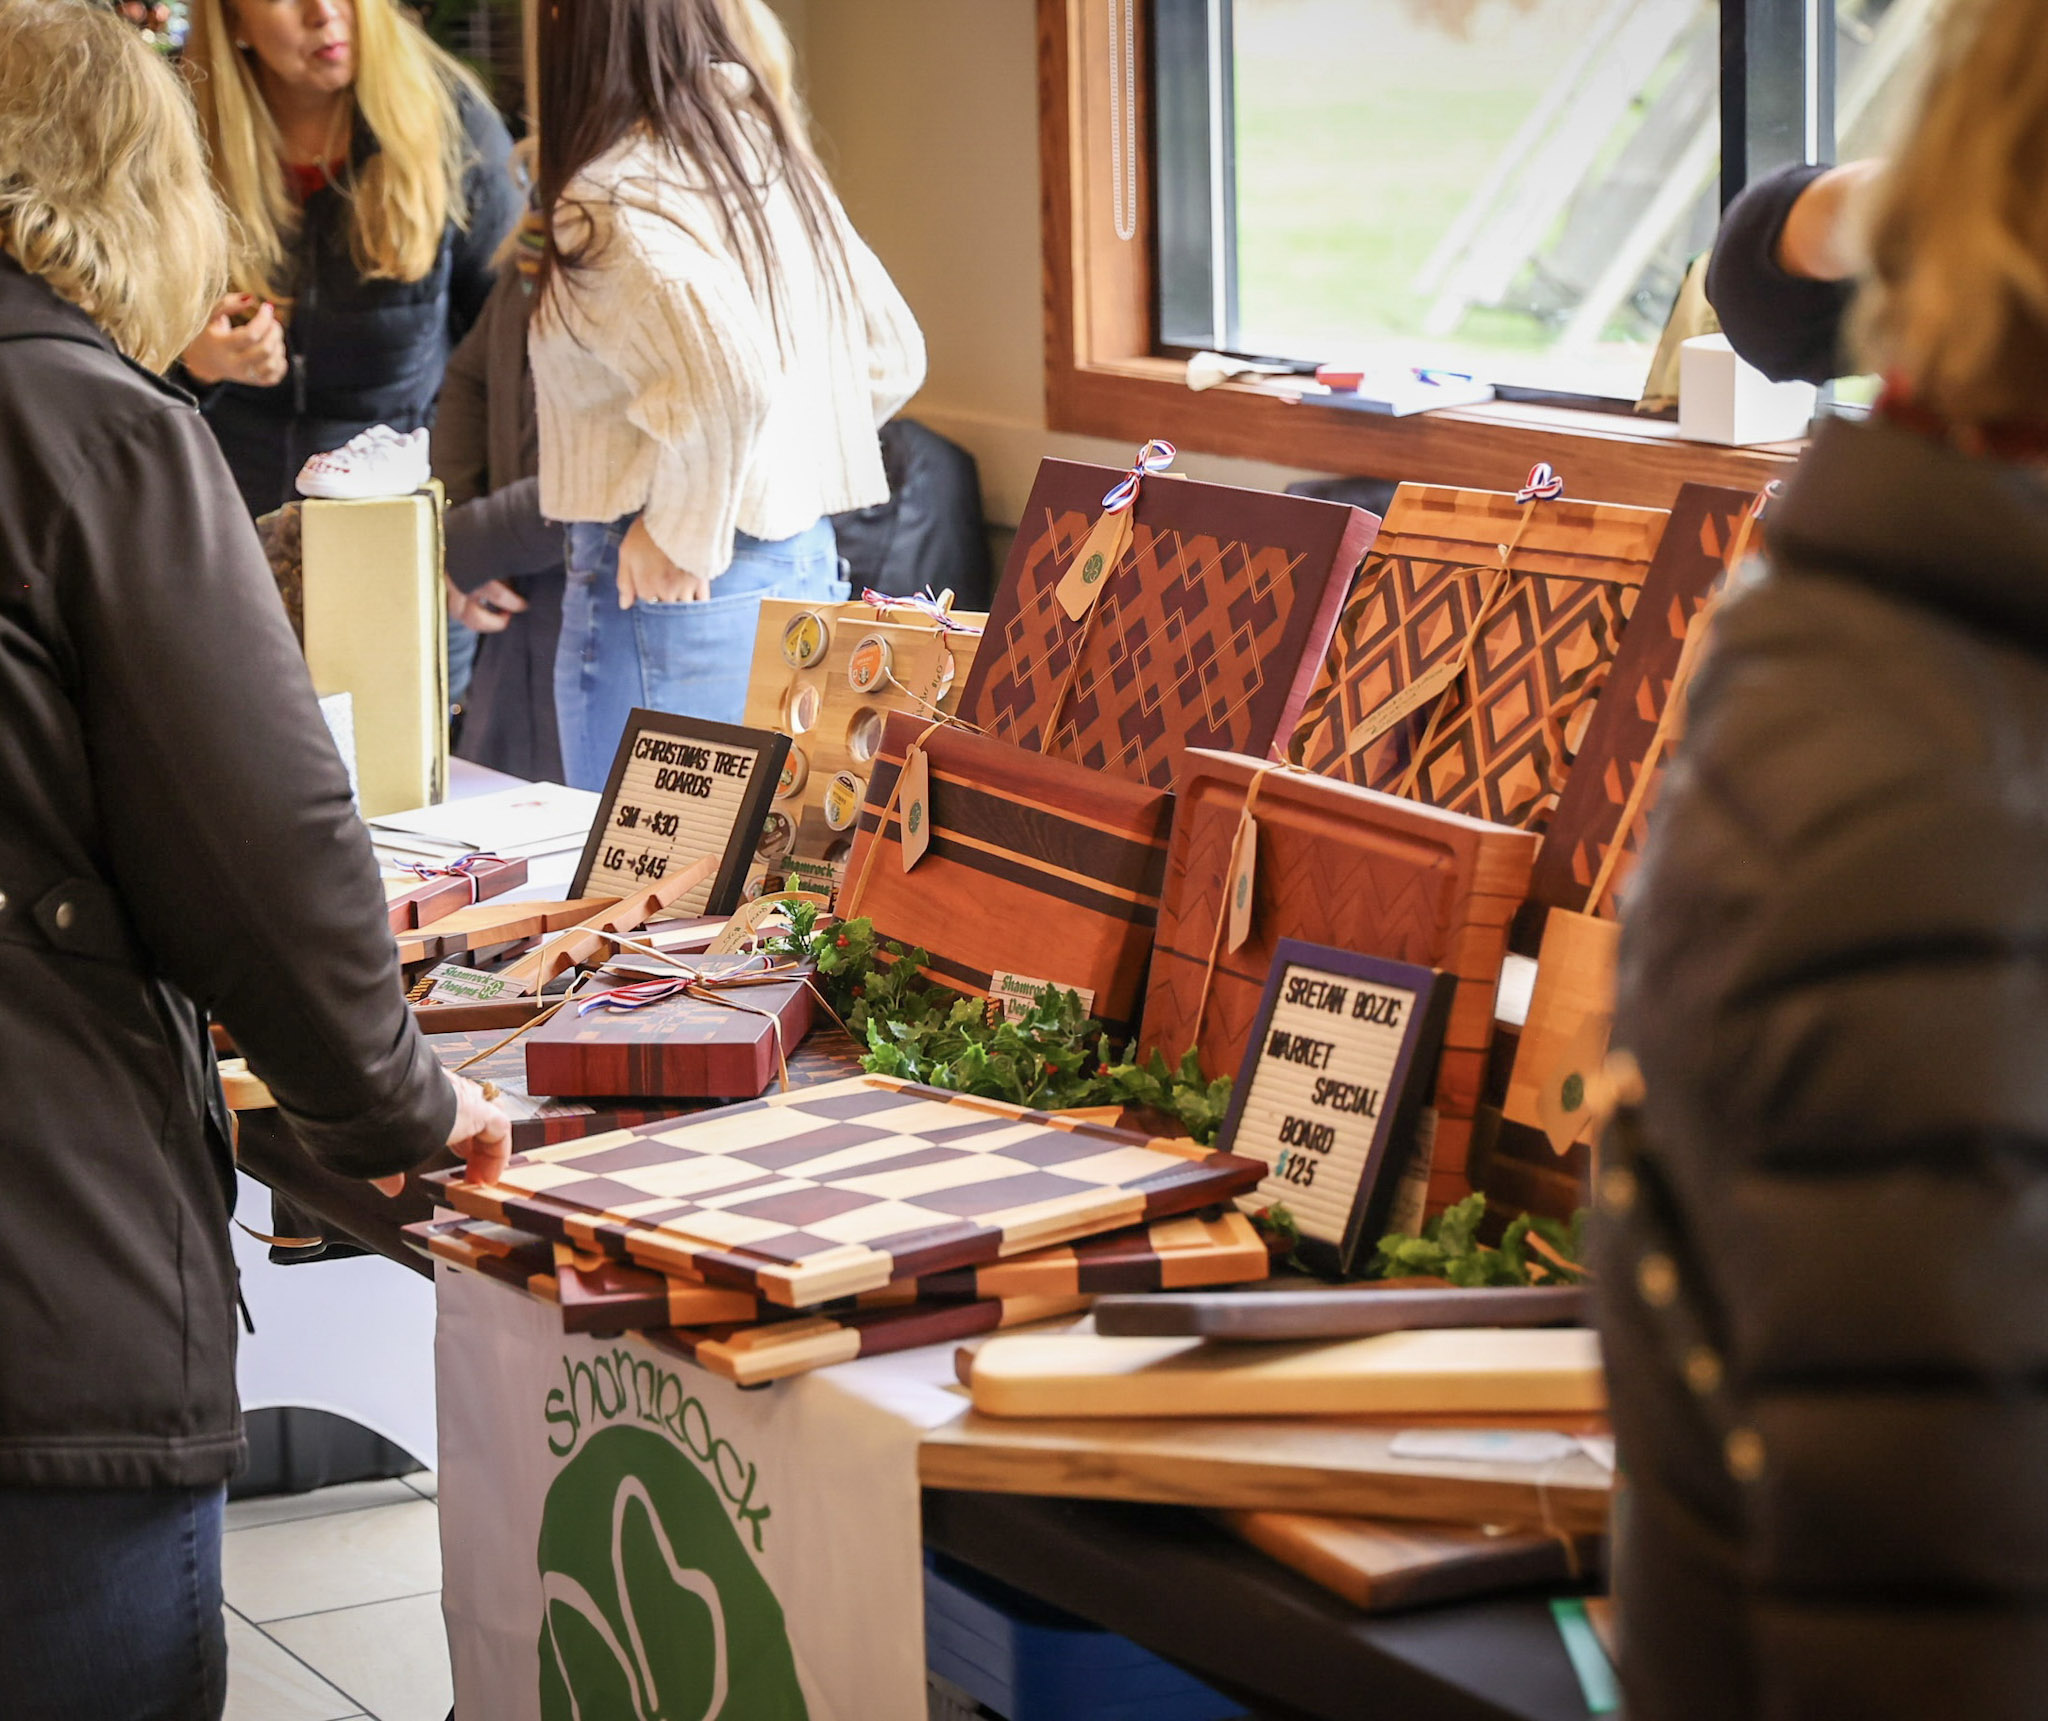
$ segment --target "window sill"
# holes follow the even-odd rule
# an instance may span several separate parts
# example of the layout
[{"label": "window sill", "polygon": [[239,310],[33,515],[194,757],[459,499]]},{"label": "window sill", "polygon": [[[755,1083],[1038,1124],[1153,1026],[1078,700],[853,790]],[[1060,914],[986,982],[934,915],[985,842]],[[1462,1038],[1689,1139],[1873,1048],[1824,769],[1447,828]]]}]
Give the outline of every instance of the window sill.
[{"label": "window sill", "polygon": [[1501,401],[1397,419],[1281,400],[1263,389],[1234,383],[1198,393],[1185,387],[1183,364],[1168,358],[1134,357],[1048,367],[1047,408],[1050,429],[1138,443],[1160,435],[1191,451],[1251,458],[1317,471],[1464,487],[1514,490],[1537,461],[1549,461],[1578,498],[1668,508],[1683,483],[1697,481],[1751,490],[1790,474],[1801,448],[1797,443],[1738,449],[1685,441],[1671,422]]}]

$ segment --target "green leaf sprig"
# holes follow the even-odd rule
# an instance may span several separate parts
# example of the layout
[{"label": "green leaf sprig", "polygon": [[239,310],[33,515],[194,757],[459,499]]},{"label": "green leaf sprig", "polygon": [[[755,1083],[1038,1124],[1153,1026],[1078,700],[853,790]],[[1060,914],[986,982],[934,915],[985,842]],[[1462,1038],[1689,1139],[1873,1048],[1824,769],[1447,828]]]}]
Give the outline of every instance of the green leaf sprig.
[{"label": "green leaf sprig", "polygon": [[794,904],[789,932],[770,940],[770,950],[814,962],[823,996],[855,1036],[866,1041],[865,1067],[875,1073],[1042,1110],[1065,1110],[1109,1105],[1146,1108],[1174,1118],[1198,1143],[1212,1143],[1230,1103],[1230,1078],[1206,1080],[1193,1050],[1173,1069],[1156,1050],[1146,1062],[1136,1062],[1136,1043],[1118,1049],[1073,991],[1047,986],[1016,1021],[974,999],[963,998],[923,978],[928,952],[877,938],[870,920],[833,921],[811,904]]},{"label": "green leaf sprig", "polygon": [[1462,1287],[1553,1285],[1581,1283],[1589,1277],[1582,1263],[1587,1209],[1579,1209],[1568,1224],[1524,1213],[1511,1220],[1497,1249],[1481,1244],[1476,1236],[1487,1210],[1486,1196],[1475,1192],[1428,1222],[1419,1238],[1396,1233],[1381,1238],[1375,1262],[1376,1277],[1431,1276]]}]

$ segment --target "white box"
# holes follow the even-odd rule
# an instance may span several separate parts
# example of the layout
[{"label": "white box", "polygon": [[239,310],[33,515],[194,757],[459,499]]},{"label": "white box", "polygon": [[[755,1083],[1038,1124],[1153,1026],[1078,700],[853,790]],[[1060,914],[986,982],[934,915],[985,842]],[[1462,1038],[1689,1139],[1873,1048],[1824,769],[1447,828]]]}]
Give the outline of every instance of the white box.
[{"label": "white box", "polygon": [[1795,440],[1805,435],[1817,406],[1818,389],[1804,382],[1774,383],[1736,354],[1724,334],[1691,337],[1682,343],[1680,357],[1679,429],[1685,439],[1735,447]]}]

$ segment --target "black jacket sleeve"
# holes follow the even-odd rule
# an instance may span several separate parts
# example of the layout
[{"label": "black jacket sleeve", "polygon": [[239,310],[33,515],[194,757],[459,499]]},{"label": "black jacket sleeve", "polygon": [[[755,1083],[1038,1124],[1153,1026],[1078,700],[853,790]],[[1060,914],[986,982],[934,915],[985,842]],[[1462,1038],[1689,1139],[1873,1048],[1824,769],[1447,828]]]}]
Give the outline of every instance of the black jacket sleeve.
[{"label": "black jacket sleeve", "polygon": [[467,222],[454,235],[449,297],[450,339],[458,344],[480,316],[495,279],[494,259],[501,244],[520,216],[520,196],[510,174],[511,137],[494,110],[466,90],[459,100],[470,156],[463,187]]},{"label": "black jacket sleeve", "polygon": [[446,523],[446,562],[448,579],[460,590],[471,591],[488,581],[544,573],[562,566],[565,553],[562,526],[544,520],[538,506],[538,478],[526,478],[449,511]]},{"label": "black jacket sleeve", "polygon": [[1791,209],[1802,193],[1827,170],[1824,166],[1792,166],[1752,183],[1728,206],[1718,232],[1709,265],[1707,295],[1734,350],[1773,381],[1801,380],[1820,384],[1851,370],[1842,353],[1843,326],[1854,291],[1853,283],[1810,280],[1788,274],[1777,261],[1777,246]]},{"label": "black jacket sleeve", "polygon": [[223,1023],[311,1151],[335,1172],[366,1177],[407,1169],[443,1145],[455,1118],[455,1093],[406,1009],[376,865],[261,550],[208,430],[196,411],[170,402],[127,423],[101,450],[91,494],[59,514],[52,565],[67,570],[58,597],[75,654],[86,748],[111,877],[157,970]]}]

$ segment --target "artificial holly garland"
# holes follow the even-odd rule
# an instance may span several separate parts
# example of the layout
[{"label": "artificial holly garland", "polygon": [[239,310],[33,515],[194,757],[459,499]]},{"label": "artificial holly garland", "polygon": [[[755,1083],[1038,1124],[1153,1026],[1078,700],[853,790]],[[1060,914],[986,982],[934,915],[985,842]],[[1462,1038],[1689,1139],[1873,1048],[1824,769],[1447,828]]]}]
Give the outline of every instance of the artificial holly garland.
[{"label": "artificial holly garland", "polygon": [[927,952],[879,939],[867,918],[832,922],[810,904],[794,904],[789,932],[774,939],[769,948],[813,962],[825,1000],[868,1047],[864,1067],[876,1073],[1043,1110],[1070,1110],[1101,1106],[1135,1107],[1165,1114],[1203,1145],[1212,1142],[1229,1105],[1230,1078],[1206,1080],[1191,1051],[1176,1071],[1158,1053],[1138,1064],[1135,1042],[1118,1050],[1073,991],[1047,986],[1024,1014],[1012,1020],[980,1000],[963,998],[922,978]]}]

